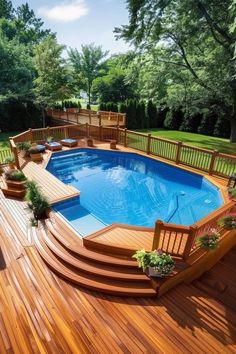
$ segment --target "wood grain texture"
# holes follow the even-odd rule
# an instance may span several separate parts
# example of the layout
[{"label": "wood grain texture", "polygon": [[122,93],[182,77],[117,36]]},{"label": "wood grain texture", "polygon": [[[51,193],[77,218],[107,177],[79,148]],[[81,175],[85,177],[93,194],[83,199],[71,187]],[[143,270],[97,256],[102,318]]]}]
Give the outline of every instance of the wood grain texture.
[{"label": "wood grain texture", "polygon": [[[1,249],[0,264],[0,353],[130,353],[236,353],[236,315],[235,306],[236,284],[235,266],[236,262],[236,249],[231,250],[228,256],[200,279],[189,285],[182,284],[168,293],[161,299],[127,299],[105,295],[83,290],[64,281],[53,274],[42,261],[34,246],[23,247],[20,239],[17,243],[14,235],[18,235],[17,229],[3,217],[1,225],[5,224],[5,229],[0,228],[0,245]],[[5,207],[2,203],[0,207],[1,212],[6,213]]]}]

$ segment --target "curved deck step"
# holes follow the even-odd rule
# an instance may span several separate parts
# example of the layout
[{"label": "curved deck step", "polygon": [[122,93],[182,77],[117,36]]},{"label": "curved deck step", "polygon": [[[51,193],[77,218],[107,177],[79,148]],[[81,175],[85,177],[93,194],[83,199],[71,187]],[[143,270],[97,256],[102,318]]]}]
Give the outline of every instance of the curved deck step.
[{"label": "curved deck step", "polygon": [[57,258],[62,262],[68,265],[73,267],[78,270],[85,272],[86,274],[90,274],[107,278],[118,280],[135,282],[136,281],[141,282],[141,281],[150,283],[150,279],[138,269],[115,267],[113,263],[110,265],[103,265],[99,263],[92,259],[90,260],[72,255],[69,251],[63,247],[51,233],[48,230],[45,234],[44,240],[47,245]]},{"label": "curved deck step", "polygon": [[71,235],[71,243],[64,237],[64,233],[68,233],[69,229],[67,230],[63,229],[63,224],[61,229],[57,224],[58,223],[52,222],[49,218],[45,222],[48,229],[55,238],[70,252],[78,256],[89,260],[93,259],[95,261],[99,263],[108,265],[112,264],[118,267],[125,267],[137,269],[137,263],[135,260],[124,258],[120,258],[115,256],[97,252],[84,247],[82,242],[77,235],[75,241],[75,236]]},{"label": "curved deck step", "polygon": [[62,264],[48,247],[44,240],[45,236],[45,229],[38,229],[34,234],[34,239],[36,248],[47,265],[56,273],[66,280],[91,290],[98,291],[104,293],[120,296],[145,297],[152,297],[157,295],[156,291],[152,288],[150,284],[146,282],[130,283],[123,281],[117,281],[90,274],[86,274],[77,270],[75,270],[68,266]]}]

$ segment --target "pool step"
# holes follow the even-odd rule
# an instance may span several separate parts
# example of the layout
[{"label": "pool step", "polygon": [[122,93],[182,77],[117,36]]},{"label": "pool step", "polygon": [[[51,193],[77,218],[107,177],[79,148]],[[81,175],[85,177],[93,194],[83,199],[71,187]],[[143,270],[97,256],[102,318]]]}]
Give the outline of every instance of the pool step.
[{"label": "pool step", "polygon": [[[71,258],[72,264],[64,259],[56,257],[56,256],[48,246],[48,242],[52,248],[51,239],[47,234],[47,230],[41,226],[34,234],[34,240],[37,249],[43,259],[53,271],[65,279],[76,284],[94,291],[121,296],[149,297],[156,296],[156,292],[151,285],[151,281],[142,280],[138,281],[128,281],[124,280],[124,274],[116,271],[114,276],[118,276],[118,278],[114,279],[108,277],[109,270],[105,269],[106,277],[101,274],[101,266],[96,274],[91,271],[91,265],[85,264],[83,271],[78,267],[82,265],[75,258]],[[135,277],[135,274],[127,273],[127,276]],[[56,252],[63,252],[59,246]],[[90,266],[90,272],[85,271],[85,265],[88,271]],[[54,251],[57,244],[53,243]],[[67,253],[63,257],[69,257]],[[119,276],[123,276],[123,278],[120,279]]]},{"label": "pool step", "polygon": [[137,269],[137,262],[129,257],[126,257],[111,255],[108,253],[96,251],[91,250],[85,247],[84,246],[82,241],[75,233],[75,232],[70,229],[66,226],[64,222],[54,216],[50,219],[46,219],[46,225],[51,234],[72,254],[85,259],[89,260],[93,259],[95,261],[100,264],[108,265],[112,264],[117,267],[123,267]]},{"label": "pool step", "polygon": [[48,229],[45,233],[44,240],[46,244],[58,259],[68,265],[87,274],[90,274],[100,276],[111,279],[115,279],[119,280],[135,282],[150,282],[150,280],[141,270],[123,267],[114,267],[114,265],[102,265],[98,263],[92,259],[85,259],[75,255],[71,253],[60,244],[50,232]]}]

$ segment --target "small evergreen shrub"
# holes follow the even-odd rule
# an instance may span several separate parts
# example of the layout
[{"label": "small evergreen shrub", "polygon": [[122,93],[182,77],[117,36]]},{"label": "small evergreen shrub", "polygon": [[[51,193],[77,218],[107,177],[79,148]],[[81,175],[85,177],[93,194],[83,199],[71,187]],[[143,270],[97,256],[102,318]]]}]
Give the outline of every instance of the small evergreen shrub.
[{"label": "small evergreen shrub", "polygon": [[202,119],[198,129],[198,133],[200,134],[209,135],[213,135],[214,129],[216,122],[216,118],[217,118],[215,114],[211,112],[205,112],[202,117]]},{"label": "small evergreen shrub", "polygon": [[168,129],[169,130],[179,130],[180,127],[182,123],[183,119],[183,113],[181,108],[172,109],[171,110],[167,112],[166,117],[164,121],[164,128]]},{"label": "small evergreen shrub", "polygon": [[9,171],[8,170],[5,174],[6,179],[16,181],[26,181],[26,177],[23,172],[19,170],[13,170],[15,169]]},{"label": "small evergreen shrub", "polygon": [[27,202],[29,209],[32,210],[35,219],[37,220],[41,218],[45,217],[46,210],[49,208],[49,204],[46,197],[42,194],[40,189],[36,182],[34,181],[28,181],[27,184],[27,189],[25,199]]}]

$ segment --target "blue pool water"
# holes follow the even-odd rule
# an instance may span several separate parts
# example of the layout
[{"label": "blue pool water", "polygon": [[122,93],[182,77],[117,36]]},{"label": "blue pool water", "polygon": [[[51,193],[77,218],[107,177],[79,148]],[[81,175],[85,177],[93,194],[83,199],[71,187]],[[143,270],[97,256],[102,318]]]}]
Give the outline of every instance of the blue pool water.
[{"label": "blue pool water", "polygon": [[190,225],[202,218],[223,204],[220,191],[206,179],[200,176],[149,158],[144,157],[134,153],[127,153],[89,149],[80,149],[71,151],[58,153],[52,156],[47,168],[50,172],[66,184],[76,187],[81,193],[80,198],[61,203],[54,208],[61,213],[82,236],[87,235],[113,223],[121,223],[140,226],[153,227],[157,219],[167,222],[185,225]]}]

